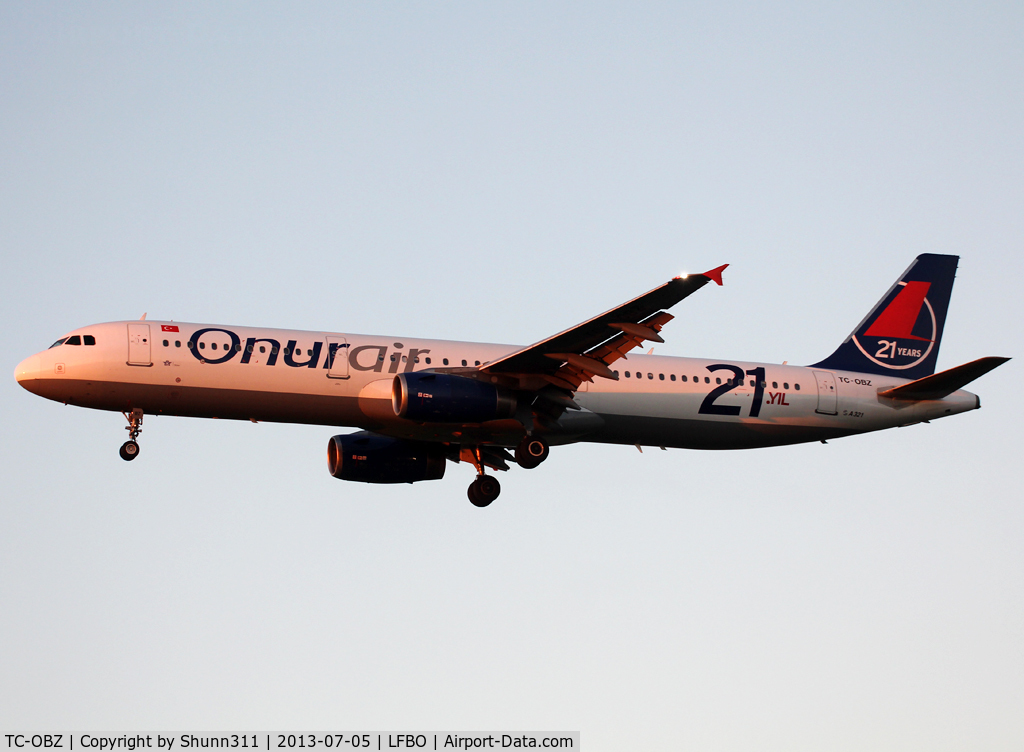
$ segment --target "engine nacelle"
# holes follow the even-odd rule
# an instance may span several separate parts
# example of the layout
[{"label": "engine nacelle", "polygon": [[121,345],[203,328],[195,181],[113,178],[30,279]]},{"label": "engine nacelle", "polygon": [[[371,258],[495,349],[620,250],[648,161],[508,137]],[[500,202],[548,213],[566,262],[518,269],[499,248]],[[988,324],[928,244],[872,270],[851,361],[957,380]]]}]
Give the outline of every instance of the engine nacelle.
[{"label": "engine nacelle", "polygon": [[393,381],[392,401],[395,414],[399,417],[415,421],[449,423],[475,423],[511,417],[516,413],[516,402],[514,394],[509,390],[475,379],[449,374],[422,372],[410,372],[397,375]]},{"label": "engine nacelle", "polygon": [[423,442],[414,442],[382,436],[366,432],[358,432],[353,434],[333,436],[328,442],[328,460],[330,473],[338,479],[370,483],[411,483],[426,480],[441,479],[445,473],[446,462],[443,447]]}]

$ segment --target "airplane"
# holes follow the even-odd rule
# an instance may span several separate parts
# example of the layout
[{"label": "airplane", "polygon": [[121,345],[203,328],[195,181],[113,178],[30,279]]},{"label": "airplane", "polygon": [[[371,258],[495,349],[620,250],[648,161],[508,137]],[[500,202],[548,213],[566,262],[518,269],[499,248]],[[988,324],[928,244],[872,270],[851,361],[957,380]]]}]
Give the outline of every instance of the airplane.
[{"label": "airplane", "polygon": [[329,438],[328,469],[335,478],[370,483],[411,483],[442,478],[448,462],[473,464],[477,475],[467,493],[473,505],[484,508],[498,497],[501,485],[487,470],[507,471],[512,461],[529,470],[546,461],[551,447],[580,442],[691,449],[744,449],[821,441],[933,420],[979,408],[981,399],[962,388],[1010,358],[986,357],[937,373],[935,368],[959,256],[920,254],[830,357],[808,366],[661,356],[633,352],[648,342],[663,343],[662,330],[673,317],[667,310],[711,282],[721,286],[725,264],[702,274],[684,275],[578,325],[526,347],[480,343],[145,320],[109,322],[76,329],[18,365],[14,377],[27,391],[64,404],[124,413],[129,437],[119,451],[125,461],[137,458],[144,414],[354,427],[361,430]]}]

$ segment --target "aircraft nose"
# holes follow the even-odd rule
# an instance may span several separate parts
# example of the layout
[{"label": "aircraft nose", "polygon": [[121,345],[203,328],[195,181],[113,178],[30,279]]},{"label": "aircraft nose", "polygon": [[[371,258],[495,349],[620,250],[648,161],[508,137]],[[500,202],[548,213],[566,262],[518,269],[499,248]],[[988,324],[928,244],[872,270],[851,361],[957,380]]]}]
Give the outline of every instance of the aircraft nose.
[{"label": "aircraft nose", "polygon": [[28,383],[39,378],[40,370],[40,359],[38,355],[33,355],[20,362],[15,370],[14,375],[19,384],[28,389]]}]

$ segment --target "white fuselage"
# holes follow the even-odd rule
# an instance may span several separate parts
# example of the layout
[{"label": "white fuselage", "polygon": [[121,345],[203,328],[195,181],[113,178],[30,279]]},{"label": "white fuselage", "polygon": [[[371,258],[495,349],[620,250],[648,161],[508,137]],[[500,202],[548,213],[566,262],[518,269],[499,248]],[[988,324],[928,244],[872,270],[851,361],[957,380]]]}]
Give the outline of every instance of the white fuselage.
[{"label": "white fuselage", "polygon": [[[61,344],[30,357],[17,366],[16,379],[29,391],[66,404],[126,412],[137,409],[154,414],[358,427],[388,435],[436,441],[514,446],[523,433],[522,424],[509,420],[470,425],[416,423],[397,417],[392,406],[392,385],[396,372],[481,366],[519,348],[506,345],[152,321],[107,323],[80,328],[67,336],[94,339],[95,345]],[[977,408],[977,396],[961,389],[940,400],[910,402],[881,398],[878,392],[908,382],[902,378],[748,362],[632,354],[612,364],[620,380],[597,378],[574,395],[582,411],[568,410],[548,437],[551,444],[584,441],[704,449],[748,448],[821,440],[935,419]]]}]

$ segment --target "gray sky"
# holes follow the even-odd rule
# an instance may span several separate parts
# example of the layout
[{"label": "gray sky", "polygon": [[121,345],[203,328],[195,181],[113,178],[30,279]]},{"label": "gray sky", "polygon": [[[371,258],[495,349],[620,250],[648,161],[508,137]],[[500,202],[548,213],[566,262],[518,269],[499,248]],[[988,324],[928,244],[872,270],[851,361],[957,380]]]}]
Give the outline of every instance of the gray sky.
[{"label": "gray sky", "polygon": [[1024,522],[1019,403],[1024,225],[1024,7],[1020,3],[596,4],[58,4],[0,3],[0,307],[8,369],[73,327],[140,317],[529,344],[678,275],[729,263],[725,288],[708,287],[681,305],[655,353],[811,363],[830,353],[918,252],[961,254],[939,367],[994,354],[1019,358],[975,383],[985,409],[931,424],[815,445],[729,453],[663,452],[601,446],[558,447],[540,469],[502,474],[503,496],[486,511],[473,508],[464,495],[473,471],[450,465],[444,481],[392,488],[338,482],[326,472],[327,428],[149,418],[138,462],[121,462],[122,416],[66,407],[34,397],[8,378],[0,394],[7,429],[0,440],[0,728],[343,728],[580,729],[587,749],[1020,749],[1024,741]]}]

